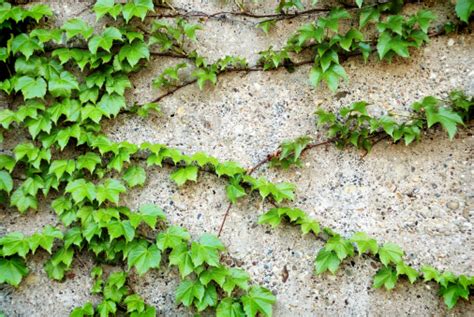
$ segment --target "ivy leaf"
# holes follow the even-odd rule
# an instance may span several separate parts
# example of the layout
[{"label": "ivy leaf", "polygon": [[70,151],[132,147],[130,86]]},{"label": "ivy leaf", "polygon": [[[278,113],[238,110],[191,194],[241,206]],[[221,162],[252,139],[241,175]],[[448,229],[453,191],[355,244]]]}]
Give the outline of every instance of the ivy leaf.
[{"label": "ivy leaf", "polygon": [[205,292],[205,288],[198,280],[194,281],[190,280],[185,280],[181,282],[176,291],[176,300],[177,304],[181,303],[188,308],[193,302],[195,298],[199,301],[203,299]]},{"label": "ivy leaf", "polygon": [[14,81],[14,87],[15,91],[21,91],[25,100],[35,98],[43,98],[46,93],[46,83],[44,79],[40,77],[34,78],[27,76],[23,76]]},{"label": "ivy leaf", "polygon": [[106,80],[106,90],[108,94],[116,93],[119,95],[124,95],[126,88],[128,88],[132,87],[131,83],[127,76],[124,74],[119,74],[121,75],[108,76]]},{"label": "ivy leaf", "polygon": [[187,276],[193,272],[195,267],[192,260],[191,253],[188,248],[186,244],[181,242],[180,240],[179,244],[175,245],[169,256],[170,265],[177,265],[181,276],[183,278]]},{"label": "ivy leaf", "polygon": [[123,178],[129,187],[134,187],[138,185],[142,185],[145,183],[146,177],[146,173],[144,169],[142,167],[138,166],[130,166],[125,172],[123,176]]},{"label": "ivy leaf", "polygon": [[67,97],[71,97],[71,90],[79,90],[79,85],[75,77],[71,73],[64,71],[58,76],[53,76],[50,80],[48,84],[49,90],[54,97],[60,97],[58,96]]},{"label": "ivy leaf", "polygon": [[78,203],[82,201],[86,198],[90,199],[89,200],[89,201],[93,201],[96,197],[96,189],[93,183],[89,182],[87,182],[83,179],[79,179],[68,183],[68,184],[65,189],[65,192],[71,194],[73,199],[76,203]]},{"label": "ivy leaf", "polygon": [[0,169],[5,169],[9,172],[11,173],[13,170],[16,164],[16,162],[14,158],[8,155],[2,154],[0,154]]},{"label": "ivy leaf", "polygon": [[11,44],[11,48],[13,53],[16,54],[16,53],[20,53],[25,56],[26,60],[28,60],[33,53],[38,50],[43,52],[43,45],[38,39],[34,38],[31,37],[24,33],[17,35],[13,40]]},{"label": "ivy leaf", "polygon": [[215,85],[217,82],[217,76],[216,72],[212,71],[211,69],[205,68],[199,68],[194,71],[193,70],[192,76],[196,78],[199,89],[202,90],[204,87],[206,82],[208,81]]},{"label": "ivy leaf", "polygon": [[396,272],[394,271],[389,267],[382,267],[376,274],[374,278],[374,282],[373,286],[376,288],[379,288],[383,286],[388,290],[390,290],[394,288],[397,282],[398,278]]},{"label": "ivy leaf", "polygon": [[436,110],[434,107],[425,107],[427,120],[428,128],[439,122],[448,133],[450,139],[452,140],[456,134],[457,128],[457,124],[463,125],[463,121],[461,117],[456,113],[446,108],[442,107]]},{"label": "ivy leaf", "polygon": [[131,18],[135,16],[140,18],[142,21],[146,18],[147,11],[153,11],[154,9],[153,1],[151,0],[133,0],[133,2],[129,2],[125,4],[122,10],[122,14],[127,24]]},{"label": "ivy leaf", "polygon": [[199,279],[203,285],[207,285],[212,281],[216,282],[219,286],[223,286],[229,273],[227,268],[223,266],[218,266],[220,267],[211,267],[202,272],[199,276]]},{"label": "ivy leaf", "polygon": [[396,266],[397,275],[401,275],[403,274],[407,276],[411,284],[413,284],[416,280],[419,275],[418,271],[406,264],[402,262],[403,263],[398,263]]},{"label": "ivy leaf", "polygon": [[455,10],[458,17],[463,21],[467,23],[468,23],[469,19],[472,14],[474,10],[474,3],[470,0],[457,0],[456,3]]},{"label": "ivy leaf", "polygon": [[160,250],[164,251],[169,248],[173,249],[181,245],[184,241],[188,241],[190,238],[190,234],[186,230],[181,227],[177,226],[171,226],[164,232],[159,232],[157,239],[157,245]]},{"label": "ivy leaf", "polygon": [[219,266],[219,257],[218,250],[224,250],[225,248],[221,241],[215,236],[210,234],[204,234],[200,237],[199,242],[193,242],[191,248],[191,254],[194,265],[197,266],[202,265],[204,262],[211,266]]},{"label": "ivy leaf", "polygon": [[94,314],[94,308],[92,304],[93,303],[87,302],[84,306],[80,307],[77,307],[71,312],[70,317],[76,317],[93,316]]},{"label": "ivy leaf", "polygon": [[118,57],[119,61],[127,60],[131,67],[134,67],[141,60],[139,59],[144,59],[149,60],[150,54],[148,47],[143,41],[135,40],[131,44],[127,44],[122,47],[119,52]]},{"label": "ivy leaf", "polygon": [[44,4],[36,4],[28,9],[26,12],[26,15],[31,17],[32,18],[38,23],[40,19],[45,16],[50,16],[53,14],[49,6]]},{"label": "ivy leaf", "polygon": [[258,220],[258,224],[268,224],[272,226],[274,228],[278,226],[281,222],[282,218],[279,212],[279,208],[272,208],[267,212],[260,216]]},{"label": "ivy leaf", "polygon": [[221,300],[216,310],[216,317],[245,317],[245,314],[240,303],[233,300],[233,298],[228,297]]},{"label": "ivy leaf", "polygon": [[111,48],[114,40],[121,41],[122,39],[122,34],[117,28],[113,27],[107,27],[101,35],[95,35],[88,41],[88,45],[89,51],[93,54],[97,54],[98,49],[101,48],[110,53]]},{"label": "ivy leaf", "polygon": [[77,159],[77,169],[87,169],[91,174],[95,171],[96,166],[101,164],[101,157],[97,154],[92,152],[88,152],[86,154],[82,155],[80,155]]},{"label": "ivy leaf", "polygon": [[100,317],[106,317],[115,315],[117,309],[116,305],[117,306],[115,302],[111,300],[103,300],[97,307],[97,313],[98,311]]},{"label": "ivy leaf", "polygon": [[23,277],[27,275],[29,271],[25,263],[22,259],[15,257],[8,259],[4,258],[0,258],[0,283],[7,283],[14,286],[18,286],[20,283]]},{"label": "ivy leaf", "polygon": [[36,197],[32,196],[31,196],[26,193],[20,188],[16,190],[15,190],[12,195],[10,201],[11,206],[14,206],[22,213],[30,208],[34,210],[38,209],[38,201]]},{"label": "ivy leaf", "polygon": [[97,103],[98,107],[108,118],[116,116],[122,108],[124,108],[126,104],[125,99],[124,97],[119,95],[115,93],[112,94],[104,94],[98,104]]},{"label": "ivy leaf", "polygon": [[18,254],[20,257],[25,258],[27,254],[30,250],[30,245],[29,247],[28,241],[22,233],[18,232],[13,232],[0,238],[0,244],[2,247],[2,256],[8,256]]},{"label": "ivy leaf", "polygon": [[272,306],[276,299],[274,295],[267,289],[262,287],[254,286],[249,291],[246,295],[242,296],[241,300],[243,305],[244,310],[247,316],[253,317],[260,313],[264,316],[272,316]]},{"label": "ivy leaf", "polygon": [[31,236],[28,240],[29,247],[32,253],[34,254],[39,245],[40,246],[49,253],[51,254],[51,250],[53,245],[54,239],[58,239],[63,240],[63,233],[59,229],[55,228],[48,224],[43,230],[41,234],[36,233]]},{"label": "ivy leaf", "polygon": [[246,195],[246,193],[244,189],[239,183],[235,181],[231,181],[231,183],[226,186],[226,193],[229,200],[234,204],[236,203],[237,199],[242,197]]},{"label": "ivy leaf", "polygon": [[121,6],[119,5],[115,5],[115,4],[114,0],[99,0],[95,2],[94,9],[93,9],[96,14],[96,20],[98,20],[107,13],[110,14],[115,20],[121,10]]},{"label": "ivy leaf", "polygon": [[354,248],[349,240],[347,240],[343,238],[339,235],[335,235],[329,239],[324,247],[326,251],[334,251],[339,259],[342,261],[344,259],[349,256],[352,256],[354,253]]},{"label": "ivy leaf", "polygon": [[13,187],[13,181],[9,173],[5,171],[0,171],[0,190],[2,190],[8,193],[9,193],[12,191]]},{"label": "ivy leaf", "polygon": [[151,229],[155,229],[157,221],[157,219],[166,220],[166,216],[162,210],[162,209],[153,204],[145,204],[139,207],[139,209],[141,218]]},{"label": "ivy leaf", "polygon": [[217,304],[218,298],[216,289],[215,285],[211,284],[209,284],[205,289],[204,295],[202,299],[197,302],[195,306],[196,306],[197,310],[200,312],[204,310],[208,307],[215,307]]},{"label": "ivy leaf", "polygon": [[423,266],[421,269],[424,279],[425,282],[428,281],[432,280],[439,281],[441,275],[438,270],[430,266]]},{"label": "ivy leaf", "polygon": [[67,21],[63,24],[62,29],[66,31],[66,35],[68,39],[70,39],[75,36],[80,35],[82,35],[85,40],[92,36],[94,29],[90,26],[84,21],[80,19],[76,18],[74,18]]},{"label": "ivy leaf", "polygon": [[445,287],[442,286],[440,289],[440,293],[442,296],[446,305],[447,305],[449,309],[451,309],[455,306],[457,302],[460,297],[469,300],[469,290],[465,288],[458,284],[450,284],[449,286]]},{"label": "ivy leaf", "polygon": [[238,174],[244,173],[245,169],[241,167],[238,163],[231,161],[227,161],[229,162],[225,162],[217,164],[216,168],[216,172],[219,178],[220,177],[224,175],[229,177],[233,177]]},{"label": "ivy leaf", "polygon": [[186,167],[180,168],[172,173],[170,177],[173,181],[175,181],[178,186],[181,186],[188,181],[192,181],[197,182],[198,167],[194,166],[188,166]]},{"label": "ivy leaf", "polygon": [[341,262],[341,261],[335,252],[326,250],[327,249],[323,248],[318,252],[318,254],[315,261],[315,266],[316,274],[320,274],[325,272],[327,270],[334,274],[337,270]]},{"label": "ivy leaf", "polygon": [[386,243],[381,247],[379,248],[379,252],[378,252],[381,262],[386,266],[391,263],[397,264],[401,262],[402,262],[402,257],[404,253],[402,249],[397,245],[392,243]]},{"label": "ivy leaf", "polygon": [[120,181],[113,179],[107,179],[104,183],[97,186],[96,198],[100,206],[103,202],[107,200],[115,204],[118,204],[120,194],[126,191],[126,189]]},{"label": "ivy leaf", "polygon": [[248,283],[250,278],[248,274],[248,273],[241,269],[235,268],[229,268],[225,283],[222,287],[225,292],[226,292],[229,297],[230,295],[236,286],[243,290],[247,290],[250,288],[249,287]]},{"label": "ivy leaf", "polygon": [[376,255],[378,251],[378,245],[376,240],[369,237],[366,233],[362,232],[355,232],[350,239],[350,241],[356,244],[358,251],[359,255],[368,251],[369,251],[374,255]]},{"label": "ivy leaf", "polygon": [[58,180],[65,174],[63,173],[68,173],[70,176],[74,172],[76,168],[75,163],[73,160],[54,160],[51,164],[49,169],[48,174],[54,174]]},{"label": "ivy leaf", "polygon": [[158,268],[160,264],[161,258],[161,254],[157,246],[153,244],[149,246],[145,241],[141,241],[132,245],[128,253],[128,266],[130,269],[133,265],[136,269],[138,274],[142,275],[152,268]]}]

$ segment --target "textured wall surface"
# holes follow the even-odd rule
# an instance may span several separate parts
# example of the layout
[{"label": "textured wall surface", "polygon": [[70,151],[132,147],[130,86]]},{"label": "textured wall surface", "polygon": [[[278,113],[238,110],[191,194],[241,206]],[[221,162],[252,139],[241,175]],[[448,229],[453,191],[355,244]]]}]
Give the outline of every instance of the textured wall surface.
[{"label": "textured wall surface", "polygon": [[[200,91],[195,84],[188,86],[161,100],[162,115],[145,119],[130,115],[122,115],[106,124],[105,129],[114,140],[138,143],[146,141],[164,143],[189,153],[204,151],[222,160],[234,160],[250,167],[275,150],[282,141],[305,135],[324,139],[317,131],[313,114],[317,106],[334,110],[355,101],[365,100],[373,105],[368,110],[376,115],[383,110],[406,111],[411,103],[426,95],[445,96],[453,88],[461,88],[474,95],[474,36],[470,35],[438,36],[407,60],[396,60],[390,64],[372,58],[365,65],[359,57],[351,58],[343,63],[350,79],[334,95],[324,86],[314,89],[308,83],[309,66],[299,66],[293,74],[283,70],[267,72],[231,73],[220,76],[217,85]],[[421,143],[409,146],[380,143],[365,157],[353,149],[341,151],[331,146],[311,150],[304,155],[302,168],[283,171],[263,168],[257,172],[276,181],[288,181],[298,185],[294,204],[321,221],[322,225],[334,228],[344,234],[364,231],[382,241],[396,242],[405,250],[407,261],[417,267],[424,264],[461,274],[474,275],[474,242],[473,238],[474,204],[473,128],[466,128],[450,142],[444,131],[433,131],[424,135]],[[271,289],[277,297],[274,316],[474,316],[474,304],[462,300],[454,310],[447,311],[433,284],[401,282],[392,292],[372,288],[372,278],[379,265],[367,257],[358,257],[344,263],[336,275],[313,276],[313,260],[322,243],[310,236],[302,237],[297,229],[283,226],[274,230],[257,224],[257,216],[272,206],[262,204],[256,196],[242,201],[232,208],[221,238],[229,252],[229,262],[247,270],[255,281]],[[146,202],[162,206],[172,223],[184,225],[195,237],[204,232],[216,233],[226,209],[225,182],[209,174],[201,174],[198,182],[179,188],[169,179],[170,168],[153,168],[144,187],[130,191],[124,201],[132,208]],[[4,286],[0,287],[0,306],[8,316],[66,316],[74,307],[96,298],[89,296],[91,259],[86,254],[74,263],[72,273],[62,284],[49,280],[42,268],[47,256],[40,252],[28,261],[32,272],[17,289]],[[203,30],[198,32],[197,50],[211,60],[227,55],[240,55],[255,63],[261,50],[281,47],[291,32],[318,15],[312,15],[277,23],[276,28],[267,36],[255,26],[259,19],[235,16],[203,20]],[[174,304],[174,292],[178,282],[177,272],[164,267],[147,274],[142,278],[132,275],[134,288],[149,303],[156,306],[160,316],[188,316],[189,311]],[[134,85],[128,96],[130,102],[145,103],[166,92],[151,88],[151,82],[165,67],[181,62],[177,59],[154,56],[148,67],[131,78]],[[47,224],[60,224],[54,213],[45,203],[36,214],[21,215],[13,210],[0,211],[0,232],[18,231],[32,233]],[[67,0],[49,2],[56,14],[56,24],[77,15],[98,26],[88,3]],[[210,13],[238,10],[233,3],[218,0],[198,1],[174,0],[174,7]],[[248,6],[250,12],[271,13],[276,1],[261,1]],[[432,8],[442,18],[453,14],[443,4]],[[281,276],[285,267],[290,275],[286,281]],[[410,5],[406,10],[416,10],[419,5]]]}]

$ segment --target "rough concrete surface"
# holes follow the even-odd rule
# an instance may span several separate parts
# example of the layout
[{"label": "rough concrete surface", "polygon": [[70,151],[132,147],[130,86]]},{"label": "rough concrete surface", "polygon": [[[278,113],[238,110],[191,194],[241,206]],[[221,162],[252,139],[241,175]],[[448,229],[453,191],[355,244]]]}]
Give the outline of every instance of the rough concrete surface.
[{"label": "rough concrete surface", "polygon": [[[274,151],[282,141],[305,135],[324,139],[323,131],[316,130],[314,112],[317,106],[334,110],[355,101],[365,100],[373,105],[368,109],[375,114],[407,111],[411,103],[427,95],[445,97],[451,89],[460,88],[474,95],[474,35],[438,36],[407,60],[396,59],[391,64],[379,62],[374,56],[367,64],[355,56],[343,63],[350,79],[334,95],[324,86],[313,89],[308,82],[309,66],[298,67],[294,73],[281,70],[268,72],[232,73],[220,76],[217,85],[201,91],[193,84],[161,100],[162,115],[144,119],[130,115],[122,115],[106,124],[105,131],[116,141],[165,143],[189,153],[204,151],[222,160],[234,160],[250,167]],[[263,168],[257,172],[275,181],[288,181],[298,185],[294,205],[306,211],[325,225],[347,235],[357,231],[364,231],[381,241],[398,243],[406,252],[406,260],[417,267],[426,264],[460,274],[474,275],[474,252],[473,231],[474,213],[473,168],[474,131],[472,127],[463,130],[450,142],[444,131],[432,131],[423,135],[422,142],[409,146],[380,143],[365,157],[353,149],[341,151],[331,146],[314,149],[304,154],[302,168],[283,171]],[[355,257],[353,261],[345,261],[337,275],[313,276],[313,260],[322,243],[310,236],[301,237],[297,228],[282,226],[274,230],[257,224],[258,215],[272,207],[253,196],[232,207],[221,238],[228,249],[230,265],[240,266],[250,273],[252,280],[269,288],[277,295],[274,316],[474,316],[473,302],[461,301],[455,309],[448,311],[433,284],[403,282],[390,292],[375,289],[370,285],[379,265],[368,257]],[[184,225],[195,238],[204,232],[216,233],[227,206],[224,181],[206,173],[201,174],[198,182],[179,188],[169,179],[171,168],[149,168],[145,187],[130,191],[123,201],[132,208],[144,203],[155,203],[164,209],[171,223]],[[96,301],[89,293],[92,282],[88,274],[93,262],[86,255],[76,260],[71,274],[62,284],[49,280],[42,268],[47,256],[40,252],[29,260],[32,274],[16,289],[4,286],[0,290],[0,308],[9,316],[66,316],[73,308],[89,300]],[[315,19],[313,15],[280,23],[268,36],[254,27],[256,19],[235,16],[204,21],[204,29],[198,32],[197,51],[213,60],[225,55],[241,55],[254,64],[260,51],[271,46],[280,47],[291,32],[303,23]],[[178,282],[177,272],[164,267],[141,278],[132,275],[134,289],[149,303],[156,306],[160,316],[192,316],[187,309],[175,305],[174,292]],[[12,210],[0,212],[0,232],[20,231],[30,234],[45,225],[60,223],[46,203],[38,212],[22,216]],[[151,88],[151,81],[166,67],[181,61],[170,58],[153,57],[147,68],[131,77],[135,88],[128,93],[130,102],[145,103],[165,93]],[[60,22],[78,14],[92,23],[94,18],[85,1],[50,2]],[[181,1],[173,1],[174,7],[211,13],[237,10],[232,1]],[[261,1],[248,7],[251,11],[261,14],[271,13],[276,1]],[[445,6],[438,4],[433,10],[449,16]],[[284,283],[282,275],[285,266],[290,277]],[[320,1],[321,8],[331,2]],[[420,7],[412,4],[409,11]]]}]

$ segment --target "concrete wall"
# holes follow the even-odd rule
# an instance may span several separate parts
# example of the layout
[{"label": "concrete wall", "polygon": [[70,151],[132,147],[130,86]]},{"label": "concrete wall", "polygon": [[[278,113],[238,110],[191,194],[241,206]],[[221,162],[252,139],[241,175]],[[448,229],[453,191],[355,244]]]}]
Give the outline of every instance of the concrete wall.
[{"label": "concrete wall", "polygon": [[[426,95],[445,96],[451,89],[461,88],[474,93],[474,37],[470,35],[439,36],[407,60],[395,60],[391,65],[372,58],[366,65],[357,56],[343,63],[350,79],[334,94],[323,86],[313,89],[308,82],[309,66],[299,67],[291,74],[284,70],[268,72],[233,73],[220,76],[216,86],[199,91],[196,85],[189,86],[162,100],[163,115],[146,119],[124,114],[104,126],[114,140],[138,143],[144,141],[164,143],[187,152],[204,151],[223,160],[234,160],[250,167],[275,150],[282,141],[304,135],[324,139],[323,131],[317,132],[313,113],[317,106],[335,110],[354,101],[365,100],[372,104],[370,111],[376,114],[383,110],[406,111],[411,103]],[[424,133],[422,142],[409,146],[380,143],[365,157],[353,149],[341,151],[332,146],[312,150],[303,155],[303,168],[284,171],[261,169],[258,173],[276,181],[288,181],[297,185],[295,205],[320,220],[322,224],[345,234],[364,231],[382,241],[396,242],[405,250],[407,261],[417,267],[424,264],[461,274],[474,275],[474,253],[473,230],[474,212],[473,189],[473,128],[466,128],[451,142],[444,131]],[[313,276],[313,260],[322,243],[310,236],[302,237],[296,228],[286,226],[273,230],[257,224],[258,215],[272,207],[253,197],[244,199],[232,208],[221,238],[230,254],[228,261],[247,270],[255,282],[262,283],[276,294],[275,316],[474,316],[474,304],[463,301],[453,310],[447,311],[433,284],[401,282],[392,292],[373,289],[370,283],[379,265],[367,257],[358,257],[344,263],[336,275]],[[200,175],[199,182],[178,188],[169,179],[170,168],[152,168],[144,188],[128,192],[125,202],[133,208],[145,202],[163,206],[171,223],[186,226],[194,237],[204,232],[216,233],[226,209],[225,182],[207,174]],[[86,255],[75,261],[71,276],[63,284],[49,280],[42,267],[48,256],[40,252],[28,261],[32,272],[17,289],[5,286],[0,287],[0,306],[8,316],[66,316],[74,307],[96,298],[89,296],[91,259]],[[258,52],[272,45],[277,48],[283,45],[290,33],[300,25],[314,19],[314,15],[277,23],[276,29],[267,36],[255,26],[257,19],[233,16],[204,21],[204,29],[198,33],[197,51],[213,60],[228,54],[246,57],[252,65],[258,58]],[[160,316],[191,316],[188,310],[174,304],[174,292],[178,282],[177,272],[164,267],[141,278],[132,275],[134,288],[148,303],[156,306]],[[22,216],[12,210],[0,211],[0,231],[32,233],[46,224],[59,224],[53,212],[45,203],[38,212]],[[151,89],[151,81],[163,68],[181,61],[170,58],[153,57],[148,67],[131,78],[135,87],[129,94],[129,100],[141,103],[152,100],[165,92]],[[57,16],[57,23],[78,15],[92,23],[96,20],[85,1],[49,2]],[[232,1],[196,1],[174,0],[174,7],[207,12],[238,11]],[[255,13],[271,13],[276,1],[261,1],[248,7]],[[453,14],[446,5],[438,4],[432,8],[442,19]],[[290,276],[286,281],[281,277],[285,266]],[[406,10],[416,10],[419,5],[410,5]]]}]

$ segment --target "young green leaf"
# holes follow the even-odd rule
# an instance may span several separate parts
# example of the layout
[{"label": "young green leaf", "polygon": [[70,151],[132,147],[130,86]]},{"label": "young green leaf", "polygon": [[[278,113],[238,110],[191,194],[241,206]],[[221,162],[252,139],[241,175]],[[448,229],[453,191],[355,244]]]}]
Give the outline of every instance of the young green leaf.
[{"label": "young green leaf", "polygon": [[172,173],[170,177],[173,181],[175,181],[178,186],[181,186],[188,181],[192,181],[196,182],[197,181],[198,169],[196,166],[189,166],[181,168],[180,168]]}]

